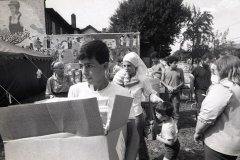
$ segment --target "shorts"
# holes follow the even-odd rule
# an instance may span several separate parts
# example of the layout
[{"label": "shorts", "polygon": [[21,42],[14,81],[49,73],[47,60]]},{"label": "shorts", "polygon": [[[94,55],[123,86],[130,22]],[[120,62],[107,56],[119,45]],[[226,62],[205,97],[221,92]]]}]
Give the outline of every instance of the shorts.
[{"label": "shorts", "polygon": [[165,96],[166,100],[166,101],[174,103],[180,103],[181,102],[180,97],[180,93],[178,92],[176,93],[166,93],[166,98]]},{"label": "shorts", "polygon": [[170,160],[176,159],[178,155],[180,148],[180,144],[178,138],[174,143],[174,145],[172,146],[168,146],[170,145],[165,144],[165,151],[166,149],[164,156],[165,157]]}]

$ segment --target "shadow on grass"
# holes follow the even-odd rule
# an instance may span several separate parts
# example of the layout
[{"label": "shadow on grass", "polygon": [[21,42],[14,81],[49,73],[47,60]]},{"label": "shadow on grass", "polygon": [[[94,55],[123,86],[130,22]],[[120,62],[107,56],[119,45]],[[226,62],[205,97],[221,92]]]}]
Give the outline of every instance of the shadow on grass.
[{"label": "shadow on grass", "polygon": [[[203,160],[204,158],[204,154],[202,150],[194,150],[194,149],[187,151],[182,149],[181,148],[177,157],[177,160]],[[164,158],[164,154],[162,154],[158,155],[159,156],[153,158],[152,160],[162,160]]]},{"label": "shadow on grass", "polygon": [[196,120],[194,119],[196,116],[196,112],[193,108],[193,110],[184,110],[180,111],[180,119],[178,123],[179,129],[188,128],[195,128],[196,124]]}]

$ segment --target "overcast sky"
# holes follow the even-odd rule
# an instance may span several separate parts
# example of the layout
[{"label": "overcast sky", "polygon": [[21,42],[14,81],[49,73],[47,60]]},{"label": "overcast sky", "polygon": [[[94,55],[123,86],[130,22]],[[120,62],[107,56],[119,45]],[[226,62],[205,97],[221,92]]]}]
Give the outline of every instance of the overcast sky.
[{"label": "overcast sky", "polygon": [[[119,4],[122,0],[61,0],[63,1],[55,0],[46,0],[46,8],[52,8],[56,11],[71,25],[71,15],[73,12],[76,16],[77,22],[77,27],[81,29],[89,25],[91,25],[100,31],[104,28],[109,27],[109,18],[113,15]],[[235,43],[240,43],[240,0],[184,0],[184,4],[186,3],[199,7],[201,11],[210,11],[213,16],[214,16],[213,23],[214,30],[218,30],[222,32],[228,29],[229,27],[230,31],[227,39],[230,40],[237,42]]]}]

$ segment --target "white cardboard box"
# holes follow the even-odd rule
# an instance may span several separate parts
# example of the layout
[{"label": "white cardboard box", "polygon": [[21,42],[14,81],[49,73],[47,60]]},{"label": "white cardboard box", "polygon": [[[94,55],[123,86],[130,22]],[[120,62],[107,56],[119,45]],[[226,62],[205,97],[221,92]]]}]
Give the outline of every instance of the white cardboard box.
[{"label": "white cardboard box", "polygon": [[132,98],[117,95],[115,99],[114,106],[110,123],[108,135],[104,135],[103,127],[96,98],[47,103],[22,105],[0,108],[0,132],[4,141],[5,153],[6,160],[89,160],[111,160],[124,159],[125,149],[126,145],[127,130],[126,126],[132,102]]}]

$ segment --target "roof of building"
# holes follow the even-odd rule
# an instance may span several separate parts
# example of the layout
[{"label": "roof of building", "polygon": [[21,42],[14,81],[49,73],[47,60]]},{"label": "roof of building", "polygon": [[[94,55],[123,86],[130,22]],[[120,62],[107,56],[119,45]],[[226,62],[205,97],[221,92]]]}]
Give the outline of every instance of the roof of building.
[{"label": "roof of building", "polygon": [[97,30],[97,29],[90,25],[86,26],[85,28],[81,29],[81,33],[89,29],[93,29],[96,33],[101,33],[101,32]]}]

